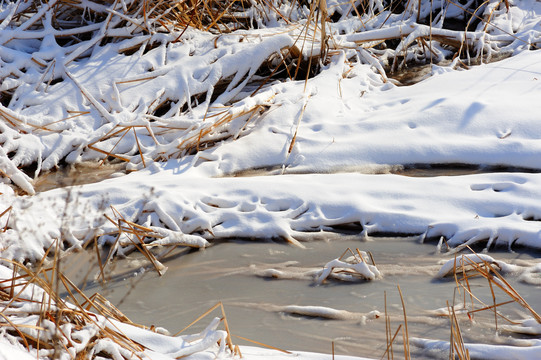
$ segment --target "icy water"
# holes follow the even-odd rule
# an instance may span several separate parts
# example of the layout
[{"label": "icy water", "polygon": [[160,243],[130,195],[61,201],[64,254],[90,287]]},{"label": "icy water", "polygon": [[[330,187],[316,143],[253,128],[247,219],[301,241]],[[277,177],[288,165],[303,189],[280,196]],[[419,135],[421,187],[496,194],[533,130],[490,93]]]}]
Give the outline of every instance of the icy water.
[{"label": "icy water", "polygon": [[121,163],[105,163],[103,164],[99,162],[84,162],[86,163],[63,167],[62,168],[44,173],[39,176],[32,182],[36,192],[41,192],[57,188],[78,185],[93,183],[115,176],[123,176],[125,164]]},{"label": "icy water", "polygon": [[[386,349],[385,321],[383,316],[378,317],[368,314],[375,310],[384,313],[384,293],[387,297],[387,311],[391,318],[392,334],[403,321],[403,312],[397,285],[400,285],[406,306],[409,336],[414,337],[449,340],[449,319],[429,314],[431,310],[447,307],[446,302],[452,303],[455,289],[454,279],[434,280],[442,262],[453,258],[437,253],[435,244],[420,244],[417,238],[377,238],[362,242],[358,236],[327,234],[317,241],[305,242],[306,249],[273,242],[249,241],[220,242],[207,249],[194,251],[176,250],[163,262],[169,269],[161,278],[140,259],[117,262],[105,289],[94,283],[87,283],[87,294],[98,292],[104,295],[134,322],[165,327],[173,334],[182,329],[219,301],[223,302],[232,334],[285,349],[331,353],[331,342],[335,342],[335,353],[380,358]],[[383,275],[382,279],[370,282],[362,281],[347,283],[334,280],[318,286],[309,276],[292,279],[278,279],[262,276],[270,269],[279,269],[293,277],[308,269],[321,267],[329,261],[340,256],[348,248],[370,251]],[[494,343],[509,341],[518,335],[502,332],[495,338],[494,312],[484,311],[475,315],[475,322],[463,321],[462,328],[466,341]],[[356,313],[348,320],[326,319],[322,317],[291,314],[287,305],[320,306]],[[519,283],[516,278],[509,276],[509,280],[534,309],[541,311],[540,287]],[[512,253],[504,251],[490,253],[493,257],[510,263],[533,264],[540,255],[533,253]],[[472,291],[488,303],[492,303],[487,280],[480,279],[472,282]],[[515,304],[502,307],[502,311],[517,319],[526,314]],[[79,279],[87,271],[65,264],[68,275]],[[402,336],[398,334],[394,349],[395,358],[403,358]],[[211,320],[207,317],[185,332],[192,333],[202,330]],[[427,354],[412,346],[414,358],[430,358]],[[502,292],[496,292],[497,303],[509,300]],[[251,344],[234,336],[233,341],[240,344]],[[462,295],[456,295],[456,302],[462,302]],[[448,358],[448,354],[439,354],[438,358]],[[82,264],[72,256],[72,263]],[[220,312],[216,310],[211,315],[220,316]],[[500,318],[497,323],[501,326],[505,321]]]}]

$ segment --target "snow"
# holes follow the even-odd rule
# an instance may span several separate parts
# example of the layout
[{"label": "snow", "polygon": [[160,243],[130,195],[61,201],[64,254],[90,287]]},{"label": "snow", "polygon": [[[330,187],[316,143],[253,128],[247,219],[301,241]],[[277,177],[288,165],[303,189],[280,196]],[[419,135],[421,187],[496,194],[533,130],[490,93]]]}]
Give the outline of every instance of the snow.
[{"label": "snow", "polygon": [[[5,243],[10,246],[2,252],[6,257],[39,259],[62,230],[73,246],[80,246],[97,235],[118,231],[116,222],[120,214],[124,219],[154,230],[148,235],[160,241],[203,247],[212,239],[237,237],[246,238],[284,238],[294,242],[295,237],[307,232],[326,230],[342,224],[361,223],[366,234],[382,232],[419,235],[425,238],[446,238],[449,247],[488,241],[487,248],[496,245],[511,247],[517,245],[540,248],[541,223],[531,219],[541,219],[541,205],[537,200],[541,194],[541,177],[537,174],[514,174],[504,173],[416,178],[388,174],[376,175],[354,173],[263,176],[248,178],[210,177],[179,175],[177,170],[169,169],[152,173],[144,171],[82,187],[52,190],[29,197],[13,198],[9,230],[3,235]],[[113,244],[117,236],[103,235],[100,242]],[[115,221],[109,222],[103,214]],[[122,243],[131,243],[125,238]]]},{"label": "snow", "polygon": [[467,254],[458,256],[454,259],[447,261],[440,269],[436,277],[442,278],[449,275],[453,275],[455,272],[459,273],[463,269],[467,269],[474,266],[471,265],[478,264],[482,265],[487,264],[491,265],[496,265],[498,270],[502,270],[507,264],[494,260],[494,258],[488,255],[484,254]]},{"label": "snow", "polygon": [[[444,17],[461,16],[458,7],[434,1],[438,14],[432,26],[415,23],[416,1],[409,17],[387,12],[380,1],[369,1],[367,14],[353,17],[351,3],[328,0],[329,14],[338,13],[341,21],[328,23],[329,61],[308,81],[285,79],[262,84],[258,70],[276,66],[291,53],[305,58],[321,50],[320,42],[297,43],[299,36],[316,39],[321,33],[303,27],[308,9],[278,2],[276,10],[299,22],[293,25],[273,12],[262,18],[253,7],[247,16],[259,27],[220,35],[200,30],[142,32],[139,28],[160,28],[160,23],[133,17],[127,26],[116,27],[126,18],[126,0],[111,6],[104,21],[89,22],[77,31],[95,34],[92,38],[62,47],[54,36],[73,36],[75,29],[56,29],[51,11],[58,1],[41,4],[29,19],[12,23],[14,14],[31,6],[24,2],[0,2],[0,91],[12,96],[0,104],[0,215],[0,254],[4,259],[37,262],[59,239],[63,250],[79,250],[97,237],[100,245],[110,245],[118,256],[130,251],[142,231],[148,248],[173,246],[206,247],[219,238],[280,238],[302,247],[301,235],[328,230],[346,224],[360,224],[362,237],[383,232],[445,241],[446,249],[459,250],[467,245],[482,244],[488,252],[493,246],[541,248],[541,129],[538,118],[541,111],[541,50],[534,50],[541,37],[539,1],[508,1],[510,9],[492,0],[482,14],[491,17],[491,23],[463,33],[443,28]],[[127,162],[130,174],[90,184],[35,193],[33,178],[19,168],[35,166],[34,176],[65,164],[104,160],[110,155]],[[173,341],[116,324],[146,346],[154,359],[190,355],[194,359],[211,357],[208,351],[225,334],[210,326],[189,351]],[[413,86],[399,86],[384,73],[402,53],[404,63],[421,57],[421,39],[434,38],[429,76]],[[394,174],[409,166],[455,165],[473,165],[482,173],[456,176],[410,177]],[[537,342],[526,348],[468,344],[471,353],[483,358],[535,358],[541,350]],[[335,267],[350,268],[371,281],[383,275],[375,267],[364,262],[352,264],[335,258],[319,273],[309,272],[321,283]],[[520,280],[539,285],[540,265],[518,270],[485,254],[466,255],[467,259],[488,261],[519,275]],[[473,47],[463,60],[456,58],[448,65],[437,61],[449,58],[449,45],[464,40]],[[245,358],[293,357],[243,346]],[[25,350],[0,335],[0,358]],[[483,53],[486,60],[506,59],[476,66],[458,64]],[[417,339],[418,346],[443,350],[449,343]],[[380,39],[399,38],[400,44],[395,50],[378,48]],[[94,351],[103,350],[120,357],[122,350],[104,340]],[[327,316],[342,316],[322,307],[299,310]],[[296,276],[274,268],[259,273],[277,277]],[[106,6],[82,0],[83,8],[98,11]],[[439,277],[453,270],[455,261],[450,259],[440,270]],[[297,358],[316,359],[322,355],[298,353]],[[116,42],[101,41],[116,36],[126,39]],[[43,29],[32,27],[39,18]],[[242,176],[254,171],[261,176]]]},{"label": "snow", "polygon": [[338,274],[333,275],[345,281],[355,279],[355,274],[367,280],[374,280],[381,277],[381,274],[375,265],[371,265],[367,263],[368,259],[368,256],[364,251],[358,255],[352,256],[345,260],[337,259],[332,260],[324,265],[323,269],[317,274],[316,282],[319,284],[323,283],[332,273],[336,269],[342,273]]},{"label": "snow", "polygon": [[24,347],[17,342],[11,343],[2,336],[0,339],[0,359],[4,360],[15,359],[27,360],[36,359],[32,355],[28,353]]},{"label": "snow", "polygon": [[[285,165],[288,172],[326,172],[359,168],[372,165],[442,164],[457,163],[537,168],[536,154],[539,150],[538,138],[541,134],[536,126],[536,110],[540,105],[536,97],[541,88],[541,71],[537,52],[530,52],[496,63],[485,65],[466,71],[438,74],[412,87],[377,88],[371,91],[368,69],[359,69],[360,74],[351,78],[341,78],[346,65],[337,59],[326,73],[310,82],[308,89],[310,96],[300,124],[294,150],[288,158],[285,153],[299,110],[303,104],[292,96],[289,89],[274,100],[282,105],[264,118],[266,126],[260,126],[253,135],[244,137],[213,152],[221,160],[216,171],[228,174],[251,168]],[[328,119],[329,109],[333,109],[333,122]],[[513,92],[517,97],[508,97],[508,91]]]},{"label": "snow", "polygon": [[541,334],[541,326],[538,322],[533,319],[526,319],[517,325],[506,325],[505,324],[504,329],[515,332],[524,334],[537,335]]},{"label": "snow", "polygon": [[376,310],[374,310],[368,313],[360,313],[337,309],[325,306],[312,306],[290,305],[276,305],[268,303],[242,303],[241,306],[246,307],[255,307],[253,308],[261,307],[270,312],[277,312],[292,315],[334,320],[353,320],[362,323],[366,323],[367,321],[380,318],[383,314]]},{"label": "snow", "polygon": [[[538,340],[533,340],[532,343],[524,347],[514,346],[479,344],[465,344],[466,349],[469,351],[471,358],[488,359],[500,360],[501,359],[514,359],[521,360],[534,359],[538,357],[541,350],[541,345]],[[422,347],[430,351],[442,353],[448,352],[449,346],[449,342],[441,341],[413,338],[415,339],[411,339],[412,344]]]},{"label": "snow", "polygon": [[[290,354],[285,354],[281,352],[274,351],[274,352],[267,351],[260,348],[253,347],[247,346],[242,346],[241,351],[244,358],[253,360],[266,359],[286,359],[290,358],[312,360],[323,360],[328,359],[329,355],[327,354],[322,354],[307,352],[293,352]],[[338,360],[366,360],[366,358],[351,356],[338,355],[334,355],[334,358]]]}]

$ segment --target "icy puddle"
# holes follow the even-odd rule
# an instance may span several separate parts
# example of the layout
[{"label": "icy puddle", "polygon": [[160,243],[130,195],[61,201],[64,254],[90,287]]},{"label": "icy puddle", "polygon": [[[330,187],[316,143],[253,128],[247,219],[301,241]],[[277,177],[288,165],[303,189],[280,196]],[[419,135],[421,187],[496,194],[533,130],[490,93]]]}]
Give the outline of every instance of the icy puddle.
[{"label": "icy puddle", "polygon": [[[138,260],[116,262],[114,274],[104,290],[94,283],[87,287],[86,293],[100,292],[136,323],[165,327],[172,333],[181,330],[219,301],[223,302],[232,334],[285,349],[303,350],[330,353],[333,340],[336,353],[380,358],[386,349],[384,294],[387,293],[387,307],[393,334],[404,319],[397,284],[401,287],[406,305],[409,336],[449,341],[449,319],[433,315],[430,311],[446,307],[446,302],[452,303],[455,286],[454,279],[434,280],[441,263],[454,257],[437,254],[435,244],[420,244],[416,238],[377,238],[372,241],[361,241],[355,236],[328,235],[333,241],[318,240],[306,243],[306,250],[273,242],[221,242],[201,251],[176,251],[164,263],[168,268],[166,275],[160,278],[153,270],[144,270]],[[309,269],[319,269],[329,261],[340,256],[348,248],[370,251],[384,278],[373,281],[342,282],[331,280],[316,286]],[[519,336],[503,332],[496,339],[494,335],[494,312],[485,311],[474,314],[475,323],[464,320],[461,328],[466,341],[495,343],[508,341]],[[540,287],[519,282],[517,276],[506,276],[514,287],[536,311],[541,311]],[[528,253],[490,252],[495,259],[521,265],[532,265],[538,262],[539,254]],[[492,304],[488,282],[484,279],[476,279],[471,282],[473,294]],[[513,304],[500,308],[516,320],[528,314],[517,305]],[[185,332],[192,333],[202,330],[211,319],[205,318]],[[395,358],[403,357],[401,334],[393,347]],[[497,303],[509,300],[501,291],[496,291]],[[430,358],[412,346],[414,358]],[[322,307],[349,311],[336,314]],[[80,276],[85,272],[72,270],[70,276]],[[242,344],[250,344],[234,336],[233,341]],[[456,303],[463,301],[463,295],[457,295]],[[498,318],[499,327],[507,322]],[[449,358],[446,354],[439,354],[441,358]],[[276,279],[273,275],[290,279]],[[221,316],[217,310],[212,315]]]},{"label": "icy puddle", "polygon": [[112,177],[124,175],[125,164],[121,163],[110,164],[112,163],[101,164],[100,162],[85,162],[80,164],[69,166],[65,166],[53,171],[46,172],[37,177],[33,182],[36,192],[42,192],[53,189],[76,185],[95,183]]}]

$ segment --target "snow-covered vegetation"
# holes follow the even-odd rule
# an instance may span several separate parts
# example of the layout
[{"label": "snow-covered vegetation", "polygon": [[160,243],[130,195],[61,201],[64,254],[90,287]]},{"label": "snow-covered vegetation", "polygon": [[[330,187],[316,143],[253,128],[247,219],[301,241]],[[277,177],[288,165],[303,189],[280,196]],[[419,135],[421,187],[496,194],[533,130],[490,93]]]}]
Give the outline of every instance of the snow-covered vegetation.
[{"label": "snow-covered vegetation", "polygon": [[[307,234],[348,226],[365,237],[376,234],[419,236],[422,241],[437,240],[440,251],[457,251],[480,243],[487,251],[496,246],[541,248],[541,128],[539,124],[541,85],[541,3],[533,0],[418,0],[297,1],[269,0],[52,0],[46,1],[0,0],[0,193],[0,253],[7,266],[35,265],[56,253],[97,246],[109,250],[105,264],[136,249],[144,253],[162,275],[166,269],[159,260],[172,246],[207,247],[217,239],[242,238],[250,239],[277,238],[302,247]],[[107,314],[81,316],[83,323],[54,322],[68,340],[59,348],[37,348],[54,338],[55,327],[43,320],[42,295],[13,295],[14,283],[1,300],[16,310],[3,316],[0,354],[26,350],[32,357],[79,356],[130,358],[132,353],[99,333],[118,333],[107,324]],[[201,358],[232,355],[222,332],[213,321],[204,334],[175,338],[175,346],[134,329],[126,327],[142,358],[172,358],[190,353]],[[88,164],[118,169],[112,178],[89,184],[85,174],[68,180],[85,185],[41,191],[39,182],[48,172]],[[381,276],[375,265],[335,259],[317,276],[320,282],[336,268],[348,268],[371,280]],[[531,344],[530,351],[505,349],[505,353],[534,359],[541,352],[539,344]],[[538,285],[539,266],[519,271],[527,282]],[[495,352],[490,346],[470,346],[477,357],[491,358]],[[444,348],[450,344],[415,340],[420,347]],[[419,177],[420,173],[436,169],[446,176]],[[250,358],[264,357],[266,352],[252,349]],[[17,277],[2,267],[3,280]],[[448,263],[441,275],[451,272],[457,263]],[[156,347],[146,345],[139,337],[148,338]]]}]

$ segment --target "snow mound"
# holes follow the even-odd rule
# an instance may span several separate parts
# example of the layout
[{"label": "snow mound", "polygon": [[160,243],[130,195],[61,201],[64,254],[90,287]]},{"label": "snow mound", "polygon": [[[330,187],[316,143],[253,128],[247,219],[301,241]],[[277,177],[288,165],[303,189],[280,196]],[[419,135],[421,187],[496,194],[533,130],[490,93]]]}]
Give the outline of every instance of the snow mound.
[{"label": "snow mound", "polygon": [[454,275],[455,273],[462,272],[463,269],[470,270],[476,266],[474,265],[483,266],[488,263],[490,266],[496,265],[497,270],[501,270],[505,269],[507,264],[502,261],[497,261],[492,257],[488,255],[484,254],[476,254],[465,254],[457,256],[455,259],[448,260],[440,269],[436,277],[441,278]]}]

